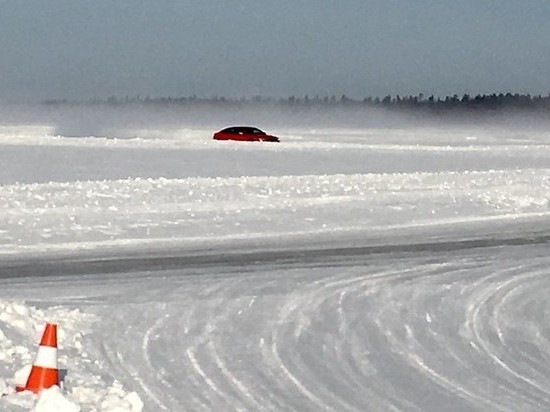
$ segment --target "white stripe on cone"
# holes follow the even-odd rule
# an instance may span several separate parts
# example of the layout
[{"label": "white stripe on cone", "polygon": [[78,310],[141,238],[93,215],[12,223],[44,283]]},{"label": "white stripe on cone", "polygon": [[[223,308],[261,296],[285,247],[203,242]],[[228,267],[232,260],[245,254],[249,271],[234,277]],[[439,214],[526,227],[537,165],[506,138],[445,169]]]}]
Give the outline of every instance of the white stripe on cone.
[{"label": "white stripe on cone", "polygon": [[39,346],[36,358],[34,365],[35,366],[52,369],[57,369],[57,348],[53,347],[45,346]]}]

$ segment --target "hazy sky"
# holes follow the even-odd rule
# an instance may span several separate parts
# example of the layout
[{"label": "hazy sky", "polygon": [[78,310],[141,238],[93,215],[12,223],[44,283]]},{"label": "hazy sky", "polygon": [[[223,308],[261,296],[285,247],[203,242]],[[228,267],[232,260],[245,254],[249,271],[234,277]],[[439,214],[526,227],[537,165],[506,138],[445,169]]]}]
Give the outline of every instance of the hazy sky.
[{"label": "hazy sky", "polygon": [[207,96],[221,95],[235,97],[257,95],[284,96],[347,95],[356,97],[419,93],[439,95],[509,91],[547,94],[550,90],[550,0],[171,0],[0,0],[0,100],[121,96]]}]

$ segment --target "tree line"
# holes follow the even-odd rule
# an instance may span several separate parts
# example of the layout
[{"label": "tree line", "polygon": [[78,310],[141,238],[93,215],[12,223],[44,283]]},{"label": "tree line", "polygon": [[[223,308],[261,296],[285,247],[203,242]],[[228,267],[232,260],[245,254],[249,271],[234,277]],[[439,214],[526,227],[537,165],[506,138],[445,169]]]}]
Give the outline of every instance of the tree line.
[{"label": "tree line", "polygon": [[417,95],[402,96],[398,95],[387,95],[383,97],[366,97],[362,99],[356,99],[343,95],[339,97],[334,96],[291,96],[284,98],[277,98],[256,96],[248,98],[204,97],[191,96],[185,97],[124,97],[92,98],[87,100],[75,101],[64,99],[51,99],[41,102],[47,105],[102,105],[112,106],[135,105],[170,106],[214,106],[218,107],[253,106],[314,107],[368,107],[439,113],[451,111],[496,111],[506,109],[550,111],[550,95],[513,94],[509,93],[478,94],[474,96],[468,94],[439,97],[433,95],[427,96],[421,93]]}]

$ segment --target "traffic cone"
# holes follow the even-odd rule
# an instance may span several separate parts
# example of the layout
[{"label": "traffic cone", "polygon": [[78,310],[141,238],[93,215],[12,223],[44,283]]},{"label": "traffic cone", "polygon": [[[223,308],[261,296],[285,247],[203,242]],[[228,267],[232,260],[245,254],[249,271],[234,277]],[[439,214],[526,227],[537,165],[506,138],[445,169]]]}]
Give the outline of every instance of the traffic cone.
[{"label": "traffic cone", "polygon": [[33,365],[27,381],[25,387],[16,387],[17,392],[28,390],[36,394],[43,390],[55,385],[59,385],[59,373],[57,365],[57,325],[52,323],[47,323],[40,343],[35,361]]}]

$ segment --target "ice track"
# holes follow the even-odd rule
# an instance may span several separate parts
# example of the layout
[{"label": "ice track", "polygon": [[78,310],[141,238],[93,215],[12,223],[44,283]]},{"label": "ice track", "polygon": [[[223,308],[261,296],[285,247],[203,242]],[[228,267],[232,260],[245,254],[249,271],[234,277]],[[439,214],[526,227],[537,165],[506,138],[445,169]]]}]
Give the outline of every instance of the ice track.
[{"label": "ice track", "polygon": [[[63,278],[64,304],[91,301],[103,319],[100,329],[87,337],[88,352],[128,387],[138,391],[146,406],[145,410],[309,410],[350,411],[385,410],[544,410],[550,408],[550,327],[545,323],[550,307],[546,298],[549,290],[547,244],[523,246],[502,246],[438,252],[397,252],[389,254],[351,254],[344,259],[318,257],[276,265],[252,260],[240,267],[180,269],[132,274],[101,275],[106,291],[99,296],[75,296],[75,290],[83,291],[88,277]],[[117,337],[100,331],[120,330]]]},{"label": "ice track", "polygon": [[[82,411],[132,410],[157,411],[535,411],[550,410],[549,244],[550,136],[544,131],[434,129],[289,132],[281,145],[214,145],[205,130],[180,130],[171,135],[131,139],[71,138],[4,132],[0,196],[0,306],[0,391],[10,387],[14,360],[18,368],[30,362],[33,334],[47,317],[59,321],[62,333],[60,362],[67,371],[64,396],[82,406]],[[26,410],[17,397],[3,396],[2,405],[19,405]]]}]

